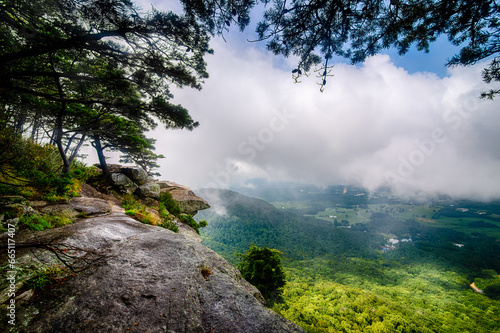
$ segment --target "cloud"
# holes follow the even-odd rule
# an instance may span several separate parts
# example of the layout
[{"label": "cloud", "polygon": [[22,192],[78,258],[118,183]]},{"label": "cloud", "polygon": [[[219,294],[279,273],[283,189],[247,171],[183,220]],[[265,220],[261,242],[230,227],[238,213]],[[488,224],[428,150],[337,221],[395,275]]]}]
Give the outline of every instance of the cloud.
[{"label": "cloud", "polygon": [[339,64],[334,68],[324,93],[319,92],[318,79],[312,76],[295,85],[285,62],[276,65],[276,58],[248,45],[244,50],[214,38],[215,55],[207,58],[210,76],[201,91],[176,90],[174,101],[187,107],[201,126],[193,131],[156,130],[157,150],[167,158],[160,161],[162,177],[194,187],[224,187],[247,178],[262,177],[271,180],[288,180],[322,185],[355,184],[374,190],[381,186],[388,186],[400,194],[448,194],[453,196],[485,199],[500,198],[500,156],[498,123],[500,125],[499,101],[479,100],[479,92],[484,89],[480,73],[485,64],[449,69],[447,77],[441,78],[431,73],[418,72],[411,74],[393,64],[387,55],[372,56],[361,66]]}]

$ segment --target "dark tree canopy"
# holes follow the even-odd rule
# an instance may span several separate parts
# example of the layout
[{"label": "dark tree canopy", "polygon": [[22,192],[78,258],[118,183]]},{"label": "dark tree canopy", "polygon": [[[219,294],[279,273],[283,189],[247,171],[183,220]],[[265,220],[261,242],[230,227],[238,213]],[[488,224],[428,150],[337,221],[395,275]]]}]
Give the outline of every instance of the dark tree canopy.
[{"label": "dark tree canopy", "polygon": [[[121,144],[126,153],[141,152],[152,147],[151,142],[142,137],[144,132],[154,128],[158,120],[168,128],[185,128],[191,130],[199,124],[190,117],[186,108],[168,102],[173,97],[169,89],[171,85],[201,89],[201,84],[208,75],[203,57],[211,51],[208,44],[209,34],[195,20],[169,12],[152,11],[143,13],[127,0],[89,0],[83,1],[55,0],[27,1],[7,0],[0,3],[0,106],[2,126],[23,128],[18,119],[29,119],[28,126],[37,126],[45,131],[52,131],[51,138],[61,155],[66,172],[71,162],[63,143],[78,134],[80,139],[105,139],[109,145]],[[128,133],[124,135],[125,123]]]},{"label": "dark tree canopy", "polygon": [[[499,77],[498,54],[500,50],[500,29],[499,2],[492,0],[451,0],[447,1],[425,0],[285,0],[238,1],[182,0],[188,13],[199,16],[213,31],[220,31],[232,24],[237,24],[241,30],[248,24],[248,10],[259,3],[266,4],[266,9],[261,20],[257,26],[257,32],[260,40],[265,40],[269,50],[278,55],[300,57],[294,73],[295,78],[309,71],[313,65],[321,65],[320,76],[326,79],[333,55],[344,57],[354,63],[363,62],[367,56],[374,55],[387,48],[396,48],[400,54],[405,54],[413,44],[419,50],[429,52],[429,45],[442,35],[447,36],[451,43],[460,47],[460,52],[448,60],[448,65],[470,65],[487,58],[495,57],[483,75],[486,82],[498,81]],[[500,91],[489,91],[489,97]]]}]

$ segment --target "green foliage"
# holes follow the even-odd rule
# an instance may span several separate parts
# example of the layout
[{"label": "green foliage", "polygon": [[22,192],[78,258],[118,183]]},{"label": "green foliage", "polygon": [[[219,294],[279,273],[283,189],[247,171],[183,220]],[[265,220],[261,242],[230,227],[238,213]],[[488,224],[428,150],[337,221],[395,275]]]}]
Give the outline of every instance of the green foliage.
[{"label": "green foliage", "polygon": [[142,208],[141,207],[141,205],[137,198],[135,197],[131,194],[127,194],[122,197],[122,207],[127,211],[138,209]]},{"label": "green foliage", "polygon": [[149,176],[159,176],[161,175],[157,172],[152,171],[160,167],[160,166],[157,162],[158,159],[164,158],[166,157],[162,155],[153,153],[155,148],[152,144],[156,141],[153,139],[146,139],[143,145],[136,147],[124,147],[122,144],[119,149],[126,154],[120,156],[120,163],[130,164],[134,164],[139,166],[147,172]]},{"label": "green foliage", "polygon": [[70,218],[64,216],[58,215],[22,215],[19,220],[19,225],[21,229],[26,229],[30,230],[41,231],[47,229],[55,228],[64,226],[73,222]]},{"label": "green foliage", "polygon": [[179,233],[179,228],[172,220],[164,219],[161,225],[162,226],[167,229],[177,233],[178,231]]},{"label": "green foliage", "polygon": [[22,228],[32,230],[41,231],[43,230],[52,228],[52,226],[50,222],[45,218],[39,215],[33,215],[31,216],[22,216],[19,221],[19,226]]},{"label": "green foliage", "polygon": [[177,216],[181,213],[181,209],[178,203],[174,200],[172,196],[168,191],[163,191],[165,192],[161,192],[159,199],[159,203],[162,204],[167,211],[175,216]]},{"label": "green foliage", "polygon": [[286,282],[286,278],[283,266],[281,261],[283,252],[265,247],[260,248],[253,244],[252,244],[246,254],[239,254],[241,260],[238,267],[243,277],[260,291],[266,300],[272,303],[279,299]]},{"label": "green foliage", "polygon": [[207,222],[205,221],[200,221],[199,225],[198,223],[191,215],[187,214],[179,214],[178,219],[182,222],[189,225],[190,226],[199,234],[200,234],[199,228],[207,226]]},{"label": "green foliage", "polygon": [[480,275],[480,277],[475,278],[474,281],[477,287],[483,291],[485,295],[491,298],[496,300],[500,300],[500,275],[494,270],[483,270]]},{"label": "green foliage", "polygon": [[91,179],[100,176],[101,172],[97,167],[93,166],[88,166],[84,163],[78,160],[75,160],[72,164],[70,171],[71,174],[73,178],[78,180],[82,182],[86,182]]},{"label": "green foliage", "polygon": [[67,174],[62,174],[59,172],[61,165],[56,147],[49,145],[39,145],[27,139],[25,139],[9,130],[0,130],[0,194],[21,194],[44,198],[53,201],[58,197],[64,197],[70,192],[73,181],[71,175]]},{"label": "green foliage", "polygon": [[[287,57],[294,54],[298,60],[297,67],[291,72],[296,80],[310,70],[312,66],[324,63],[316,71],[322,86],[326,85],[326,80],[330,73],[333,57],[338,56],[348,59],[353,63],[362,62],[368,57],[380,53],[383,49],[394,48],[402,55],[408,52],[412,46],[421,51],[429,52],[430,44],[443,34],[454,45],[460,46],[460,52],[448,60],[448,65],[471,65],[483,59],[494,57],[494,61],[483,73],[484,81],[499,80],[500,67],[498,63],[500,22],[498,18],[498,3],[494,1],[462,0],[438,1],[374,0],[316,1],[311,0],[297,1],[275,1],[263,0],[267,6],[256,29],[259,40],[266,40],[268,49],[275,54]],[[197,16],[213,30],[221,32],[232,23],[236,23],[241,30],[249,24],[249,12],[258,2],[243,0],[238,1],[238,6],[231,2],[214,5],[201,0],[182,0],[188,13]],[[489,94],[497,94],[499,90],[491,90]]]},{"label": "green foliage", "polygon": [[158,218],[149,210],[147,206],[139,202],[132,194],[128,194],[123,197],[122,201],[122,205],[125,209],[125,213],[140,222],[147,224],[158,225]]},{"label": "green foliage", "polygon": [[205,28],[192,19],[169,12],[162,12],[154,9],[146,13],[136,7],[132,1],[65,1],[41,0],[37,2],[6,0],[2,2],[2,14],[0,18],[0,64],[2,75],[2,90],[0,116],[0,127],[10,127],[22,132],[29,127],[33,138],[44,132],[51,132],[51,140],[57,146],[63,173],[67,173],[81,145],[89,138],[94,142],[102,142],[97,149],[100,160],[104,166],[103,150],[107,148],[119,150],[139,163],[154,167],[156,159],[162,157],[153,153],[151,141],[144,135],[160,122],[167,128],[185,128],[191,130],[198,125],[184,107],[168,102],[172,97],[170,85],[200,89],[202,81],[208,77],[204,55],[211,52],[208,44],[209,36]]},{"label": "green foliage", "polygon": [[126,211],[125,212],[126,214],[143,223],[148,224],[156,225],[175,232],[179,231],[178,227],[173,220],[173,216],[167,211],[163,202],[159,202],[158,211],[159,218],[155,216],[152,212],[135,197],[131,194],[126,194],[122,199],[122,204]]},{"label": "green foliage", "polygon": [[31,278],[25,282],[25,286],[30,289],[36,289],[43,290],[49,285],[53,284],[58,275],[59,275],[64,271],[57,264],[52,266],[46,267],[37,271],[34,277]]},{"label": "green foliage", "polygon": [[500,301],[500,279],[497,278],[494,282],[489,283],[483,290],[486,296],[487,296],[495,300]]},{"label": "green foliage", "polygon": [[199,228],[208,226],[206,221],[201,221],[198,223],[191,215],[187,214],[181,214],[181,209],[177,201],[174,200],[172,196],[168,191],[165,191],[160,194],[159,201],[159,208],[160,216],[163,217],[164,222],[163,223],[164,227],[178,233],[178,226],[172,222],[172,219],[169,214],[171,214],[176,217],[182,222],[192,227],[198,234],[200,233]]},{"label": "green foliage", "polygon": [[209,225],[203,232],[204,243],[222,255],[235,265],[238,261],[233,252],[246,252],[253,242],[258,246],[282,249],[286,252],[287,259],[303,260],[327,254],[341,255],[347,252],[357,256],[368,257],[377,257],[379,253],[378,249],[384,240],[382,236],[369,234],[362,231],[358,232],[352,232],[348,229],[335,228],[328,224],[316,219],[293,214],[279,210],[267,202],[257,199],[248,197],[235,192],[223,190],[201,190],[200,195],[210,201],[211,196],[215,196],[220,199],[227,211],[225,215],[218,214],[214,209],[202,210],[196,215],[197,219],[209,221]]},{"label": "green foliage", "polygon": [[[495,299],[498,294],[497,283],[500,279],[497,274],[500,264],[500,245],[496,238],[479,233],[476,224],[461,223],[457,218],[445,226],[418,220],[416,215],[432,214],[432,209],[426,206],[381,203],[374,208],[368,199],[360,212],[368,217],[367,221],[353,225],[350,229],[334,227],[330,220],[315,220],[283,212],[265,202],[227,191],[200,191],[208,200],[213,194],[224,203],[225,215],[216,214],[213,208],[198,213],[197,217],[208,219],[209,225],[202,234],[203,242],[235,264],[234,251],[241,252],[245,242],[251,241],[259,245],[282,249],[287,256],[284,266],[288,281],[283,290],[283,302],[272,306],[275,311],[304,328],[308,332],[458,332],[499,332],[500,305]],[[412,238],[412,242],[399,242],[397,249],[385,253],[379,250],[391,237]],[[342,187],[339,195],[324,201],[313,214],[329,207],[342,207]],[[478,206],[477,211],[486,211],[497,214],[496,204],[490,202],[487,207]],[[485,295],[474,292],[469,286],[472,281],[483,288]],[[311,209],[307,197],[300,197],[299,206]],[[349,198],[345,198],[344,204],[355,210]],[[492,215],[489,223],[498,224]],[[314,190],[314,199],[322,196]],[[277,202],[283,199],[276,195]],[[291,198],[286,201],[292,206]]]},{"label": "green foliage", "polygon": [[161,202],[160,201],[158,209],[160,216],[162,220],[162,226],[165,228],[175,232],[178,232],[179,230],[178,226],[173,222],[173,217],[166,208],[165,203]]},{"label": "green foliage", "polygon": [[441,268],[435,265],[413,263],[402,265],[397,262],[389,262],[366,260],[363,265],[369,264],[368,270],[376,268],[371,274],[359,274],[360,267],[347,262],[343,264],[334,259],[326,260],[320,258],[293,264],[294,268],[286,269],[290,280],[285,287],[283,295],[284,302],[273,307],[275,311],[304,328],[308,332],[430,332],[499,332],[498,319],[500,308],[498,303],[468,289],[467,276]]}]

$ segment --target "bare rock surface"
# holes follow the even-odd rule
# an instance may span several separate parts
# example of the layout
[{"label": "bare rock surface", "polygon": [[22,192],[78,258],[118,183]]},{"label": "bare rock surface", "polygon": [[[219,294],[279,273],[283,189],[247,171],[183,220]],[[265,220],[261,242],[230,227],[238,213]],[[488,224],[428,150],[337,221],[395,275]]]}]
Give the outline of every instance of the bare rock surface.
[{"label": "bare rock surface", "polygon": [[103,215],[111,213],[111,208],[110,204],[106,201],[102,199],[97,198],[81,197],[76,197],[69,201],[70,206],[75,210],[81,213],[84,213],[88,215]]},{"label": "bare rock surface", "polygon": [[67,217],[74,218],[80,215],[88,216],[99,215],[105,215],[111,213],[111,205],[106,200],[98,198],[82,197],[75,197],[65,203],[52,203],[38,201],[30,204],[44,214],[57,215],[62,215]]},{"label": "bare rock surface", "polygon": [[[42,292],[18,291],[27,300],[18,303],[16,309],[16,329],[21,332],[164,332],[273,333],[304,332],[299,327],[264,307],[261,293],[242,278],[238,270],[224,259],[195,239],[161,228],[140,223],[127,216],[113,206],[113,214],[89,218],[65,227],[37,232],[28,232],[17,235],[18,263],[28,259],[35,260],[44,256],[29,257],[33,253],[28,246],[40,251],[50,252],[35,244],[57,244],[78,250],[74,258],[80,258],[89,266],[62,283],[47,288]],[[7,331],[7,323],[4,319],[0,324],[0,331]],[[6,234],[0,237],[0,243],[4,245]],[[5,318],[3,306],[1,315]]]},{"label": "bare rock surface", "polygon": [[178,202],[182,212],[187,214],[194,215],[200,210],[208,209],[210,206],[207,201],[200,197],[195,194],[189,187],[182,185],[169,181],[160,181],[156,183],[160,186],[160,191],[165,191],[169,192],[172,196],[174,200]]}]

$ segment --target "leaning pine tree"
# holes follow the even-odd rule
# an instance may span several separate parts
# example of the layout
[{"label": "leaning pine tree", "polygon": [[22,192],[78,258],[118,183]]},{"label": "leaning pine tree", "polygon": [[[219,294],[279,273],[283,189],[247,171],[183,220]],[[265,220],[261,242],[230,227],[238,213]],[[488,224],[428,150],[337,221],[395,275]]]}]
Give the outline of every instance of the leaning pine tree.
[{"label": "leaning pine tree", "polygon": [[129,0],[86,0],[80,1],[56,0],[24,1],[4,0],[0,4],[0,118],[4,127],[37,128],[50,134],[50,140],[57,147],[62,160],[63,172],[68,172],[75,149],[69,149],[68,144],[74,144],[74,148],[81,146],[81,141],[89,139],[97,146],[96,139],[103,141],[101,145],[120,145],[125,139],[129,153],[151,148],[151,143],[146,140],[131,140],[120,135],[124,122],[129,126],[135,125],[134,133],[140,138],[160,122],[168,128],[186,128],[190,130],[198,125],[184,107],[168,102],[172,97],[169,86],[200,88],[204,79],[208,77],[204,55],[212,52],[208,46],[209,34],[195,20],[169,12],[151,11],[143,13]]}]

